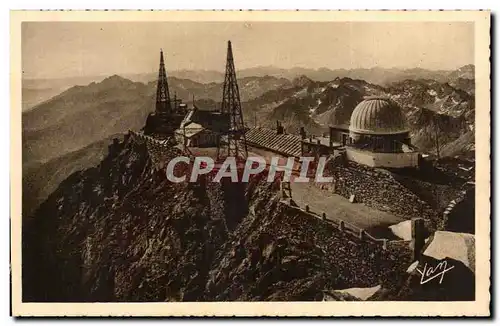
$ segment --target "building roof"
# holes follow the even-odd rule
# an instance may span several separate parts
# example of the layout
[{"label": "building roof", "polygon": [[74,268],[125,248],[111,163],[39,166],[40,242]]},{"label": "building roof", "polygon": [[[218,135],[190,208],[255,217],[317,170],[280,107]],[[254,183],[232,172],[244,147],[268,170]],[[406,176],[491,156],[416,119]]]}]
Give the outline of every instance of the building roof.
[{"label": "building roof", "polygon": [[406,119],[400,107],[394,102],[386,98],[367,98],[356,106],[351,116],[349,130],[353,132],[364,134],[396,134],[408,132],[409,130],[406,125]]},{"label": "building roof", "polygon": [[347,124],[333,124],[329,126],[335,130],[337,130],[348,131],[349,129],[349,125]]},{"label": "building roof", "polygon": [[247,143],[251,146],[261,147],[280,154],[298,157],[301,155],[301,138],[299,135],[287,134],[277,134],[275,129],[259,128],[252,128],[247,131],[245,135]]}]

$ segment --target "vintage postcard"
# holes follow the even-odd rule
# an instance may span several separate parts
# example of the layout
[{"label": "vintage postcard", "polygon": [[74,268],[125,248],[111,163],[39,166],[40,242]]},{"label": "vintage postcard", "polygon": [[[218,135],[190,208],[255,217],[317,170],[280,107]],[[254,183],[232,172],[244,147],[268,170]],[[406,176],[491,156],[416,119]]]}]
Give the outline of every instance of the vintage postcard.
[{"label": "vintage postcard", "polygon": [[124,11],[12,11],[11,16],[11,248],[12,315],[18,316],[490,316],[490,11]]}]

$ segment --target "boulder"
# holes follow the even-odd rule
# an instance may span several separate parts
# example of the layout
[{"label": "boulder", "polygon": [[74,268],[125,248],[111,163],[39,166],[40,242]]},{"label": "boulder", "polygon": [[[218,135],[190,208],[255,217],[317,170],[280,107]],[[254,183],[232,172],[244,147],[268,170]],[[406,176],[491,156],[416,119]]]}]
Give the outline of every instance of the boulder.
[{"label": "boulder", "polygon": [[450,258],[461,262],[475,274],[475,237],[473,234],[463,233],[459,233],[444,231],[436,231],[433,237],[425,250],[424,250],[423,255],[439,260]]},{"label": "boulder", "polygon": [[407,220],[407,221],[400,222],[400,223],[389,226],[389,228],[394,235],[401,239],[406,240],[404,241],[409,241],[412,239],[411,224],[411,220]]}]

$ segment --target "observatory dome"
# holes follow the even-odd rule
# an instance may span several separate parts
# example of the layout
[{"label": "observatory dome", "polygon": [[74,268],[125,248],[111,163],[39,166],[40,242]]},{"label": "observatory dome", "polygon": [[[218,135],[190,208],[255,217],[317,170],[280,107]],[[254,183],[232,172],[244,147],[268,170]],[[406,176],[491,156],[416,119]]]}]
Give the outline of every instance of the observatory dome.
[{"label": "observatory dome", "polygon": [[360,134],[383,135],[406,133],[409,131],[406,125],[406,119],[400,107],[393,101],[387,98],[371,97],[372,98],[367,98],[357,105],[351,116],[349,130],[352,132]]}]

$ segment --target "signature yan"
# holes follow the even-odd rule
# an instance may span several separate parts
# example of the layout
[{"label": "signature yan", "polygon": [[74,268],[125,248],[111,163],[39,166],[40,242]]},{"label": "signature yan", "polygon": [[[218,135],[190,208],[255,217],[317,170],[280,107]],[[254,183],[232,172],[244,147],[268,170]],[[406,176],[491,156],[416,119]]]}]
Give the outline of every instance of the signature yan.
[{"label": "signature yan", "polygon": [[452,266],[448,267],[447,261],[443,260],[434,267],[428,267],[428,263],[425,263],[423,270],[416,269],[421,275],[420,284],[422,285],[436,278],[440,277],[439,284],[441,284],[443,280],[445,274],[454,268],[456,266]]}]

